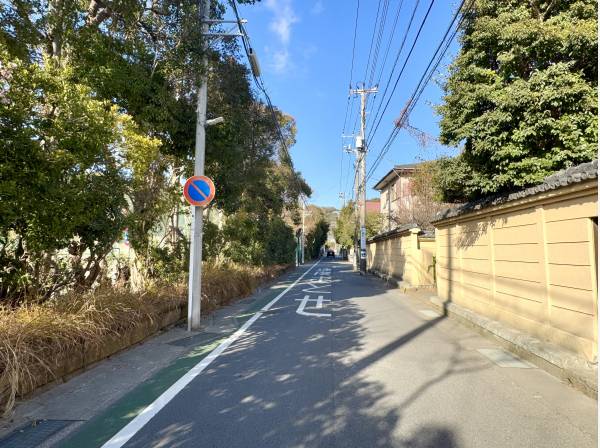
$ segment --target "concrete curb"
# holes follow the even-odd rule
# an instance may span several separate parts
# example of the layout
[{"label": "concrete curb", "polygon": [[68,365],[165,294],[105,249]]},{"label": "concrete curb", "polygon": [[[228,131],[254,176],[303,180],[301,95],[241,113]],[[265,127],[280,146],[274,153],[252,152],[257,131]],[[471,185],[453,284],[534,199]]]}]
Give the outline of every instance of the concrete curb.
[{"label": "concrete curb", "polygon": [[[171,308],[167,307],[153,316],[134,323],[120,334],[109,334],[105,335],[101,345],[91,345],[84,342],[74,347],[69,351],[56,356],[49,368],[38,368],[32,375],[29,382],[22,385],[17,394],[18,400],[22,400],[49,389],[57,384],[65,382],[106,359],[141,343],[172,326],[186,319],[187,315],[187,303],[183,303]],[[273,274],[273,277],[266,276],[258,279],[259,283],[249,296],[257,294],[279,281],[281,277],[294,269],[294,265],[290,265]],[[213,309],[205,305],[205,311],[210,315],[244,298],[234,295],[225,299]],[[0,381],[0,410],[4,407],[11,392],[10,387],[7,381]]]},{"label": "concrete curb", "polygon": [[421,289],[429,288],[433,288],[433,285],[427,285],[415,286],[408,283],[391,275],[375,270],[371,269],[367,272],[381,279],[387,283],[391,287],[400,289],[404,292],[409,291],[415,291]]},{"label": "concrete curb", "polygon": [[[107,334],[102,345],[91,345],[84,342],[67,352],[59,354],[52,360],[52,364],[45,368],[37,368],[30,377],[29,382],[22,385],[17,393],[18,401],[28,397],[33,394],[42,392],[56,384],[64,382],[101,361],[142,342],[160,331],[172,326],[186,316],[186,305],[179,305],[171,309],[166,309],[151,318],[145,319],[118,335]],[[10,391],[10,385],[6,383],[0,383],[0,407],[5,407]]]},{"label": "concrete curb", "polygon": [[374,270],[368,270],[368,274],[369,273],[381,279],[385,282],[390,286],[394,288],[400,288],[402,287],[404,282],[401,280],[399,280],[390,275]]},{"label": "concrete curb", "polygon": [[597,400],[597,388],[598,368],[597,364],[592,364],[570,352],[550,343],[544,342],[532,336],[506,326],[497,321],[484,317],[453,303],[441,299],[434,295],[429,298],[432,304],[446,315],[455,318],[468,326],[485,335],[492,335],[503,347],[551,374],[565,381],[588,396]]},{"label": "concrete curb", "polygon": [[[432,305],[437,308],[445,315],[455,319],[485,336],[492,336],[501,346],[533,364],[552,375],[568,383],[591,398],[598,399],[598,366],[585,360],[570,352],[555,345],[540,340],[530,335],[508,327],[497,321],[482,316],[451,302],[444,301],[433,294],[429,300]],[[369,273],[381,279],[392,288],[398,288],[405,292],[423,289],[428,287],[415,287],[384,273],[374,270],[368,270]]]}]

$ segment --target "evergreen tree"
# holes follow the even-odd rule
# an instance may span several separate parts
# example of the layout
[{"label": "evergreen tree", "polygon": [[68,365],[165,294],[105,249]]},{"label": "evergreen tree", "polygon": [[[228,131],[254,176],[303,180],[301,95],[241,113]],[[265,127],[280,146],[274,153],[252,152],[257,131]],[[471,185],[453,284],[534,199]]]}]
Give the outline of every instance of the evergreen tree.
[{"label": "evergreen tree", "polygon": [[597,2],[593,0],[530,0],[476,0],[473,8],[464,12],[463,32],[461,38],[462,49],[450,69],[445,85],[444,103],[438,108],[441,115],[441,142],[452,145],[463,145],[461,153],[457,158],[443,161],[439,180],[444,200],[472,199],[538,183],[555,171],[596,158],[597,144]]}]

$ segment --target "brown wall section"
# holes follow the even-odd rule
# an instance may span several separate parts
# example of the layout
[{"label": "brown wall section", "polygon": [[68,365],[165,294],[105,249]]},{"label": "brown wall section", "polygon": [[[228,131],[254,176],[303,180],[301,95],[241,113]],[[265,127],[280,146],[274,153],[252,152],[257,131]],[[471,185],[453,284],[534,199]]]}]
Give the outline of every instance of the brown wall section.
[{"label": "brown wall section", "polygon": [[452,301],[471,310],[575,351],[591,361],[597,360],[597,276],[596,253],[597,229],[597,179],[580,183],[436,222],[437,286],[439,298]]},{"label": "brown wall section", "polygon": [[386,238],[369,241],[367,249],[367,266],[369,270],[378,272],[399,279],[413,286],[432,286],[434,282],[434,269],[433,258],[435,254],[435,238],[419,235],[420,229],[414,228]]}]

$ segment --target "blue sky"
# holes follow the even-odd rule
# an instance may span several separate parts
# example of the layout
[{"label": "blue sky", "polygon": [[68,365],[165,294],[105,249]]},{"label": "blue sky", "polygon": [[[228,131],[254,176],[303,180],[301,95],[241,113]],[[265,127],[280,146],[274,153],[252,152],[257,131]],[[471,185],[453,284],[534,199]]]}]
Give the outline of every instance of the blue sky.
[{"label": "blue sky", "polygon": [[[351,195],[353,177],[352,156],[343,153],[341,137],[348,97],[357,0],[264,0],[253,5],[240,5],[240,15],[248,21],[246,28],[260,61],[264,80],[274,104],[297,121],[297,143],[291,150],[293,161],[315,192],[308,202],[323,206],[340,206],[339,192],[344,191],[347,198]],[[434,4],[411,57],[369,149],[367,169],[372,166],[377,154],[393,128],[393,124],[416,85],[450,22],[456,3],[438,0]],[[402,3],[398,23],[381,77],[380,94],[370,98],[367,111],[375,114],[410,17],[417,0],[390,0],[373,85],[378,79],[394,20],[400,3]],[[423,149],[405,130],[401,132],[367,184],[367,197],[377,197],[378,193],[371,188],[393,165],[431,159],[454,153],[455,149],[443,147],[435,141]],[[360,0],[352,84],[364,81],[369,53],[379,1],[375,0]],[[428,86],[410,117],[410,124],[437,137],[439,119],[432,106],[441,102],[442,90],[433,80]],[[398,65],[402,64],[430,1],[421,0]],[[441,80],[457,48],[456,42],[447,54],[436,78]],[[357,97],[351,108],[346,133],[351,133],[359,105]],[[399,66],[390,87],[394,84]],[[348,138],[343,144],[352,143]]]}]

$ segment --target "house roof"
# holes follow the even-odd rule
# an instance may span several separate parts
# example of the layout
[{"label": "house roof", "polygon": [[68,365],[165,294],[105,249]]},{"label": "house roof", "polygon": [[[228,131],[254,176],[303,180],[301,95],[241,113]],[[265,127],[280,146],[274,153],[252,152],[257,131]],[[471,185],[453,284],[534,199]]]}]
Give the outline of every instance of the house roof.
[{"label": "house roof", "polygon": [[517,191],[488,197],[456,207],[447,209],[437,214],[434,223],[440,221],[501,204],[570,185],[598,178],[598,159],[593,161],[574,166],[558,172],[545,178],[541,184]]},{"label": "house roof", "polygon": [[374,190],[381,190],[386,187],[389,183],[403,173],[412,173],[419,164],[420,163],[414,163],[412,164],[408,164],[396,165],[373,186]]}]

